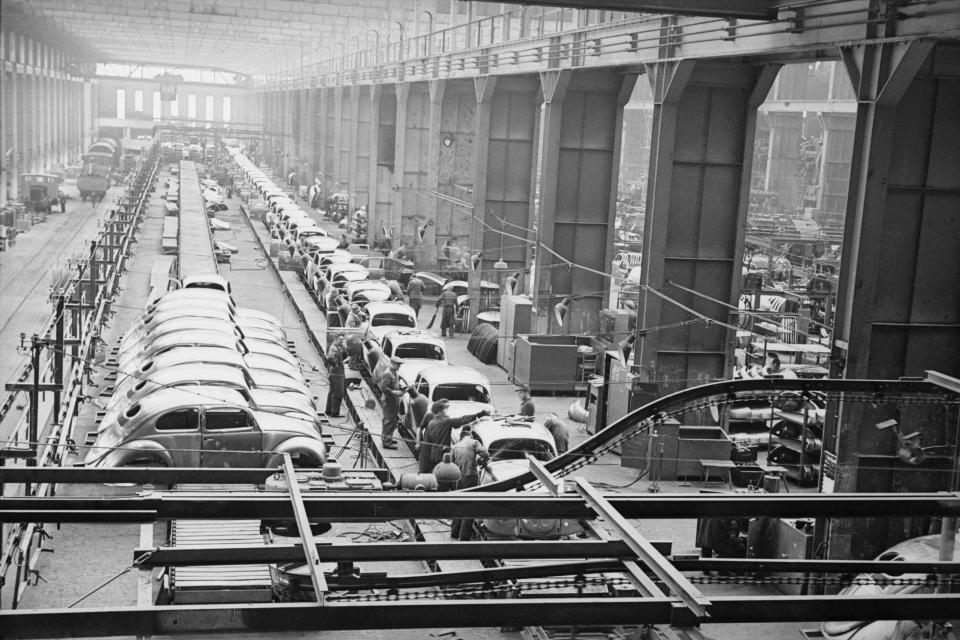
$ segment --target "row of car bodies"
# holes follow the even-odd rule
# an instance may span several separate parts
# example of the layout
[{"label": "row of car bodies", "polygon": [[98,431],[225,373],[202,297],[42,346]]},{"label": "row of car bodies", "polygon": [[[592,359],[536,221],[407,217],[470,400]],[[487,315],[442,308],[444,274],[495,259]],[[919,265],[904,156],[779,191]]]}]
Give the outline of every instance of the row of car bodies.
[{"label": "row of car bodies", "polygon": [[[287,203],[282,192],[235,148],[232,154],[248,180],[267,203],[265,222],[274,234],[303,257],[303,279],[314,292],[318,303],[334,323],[346,324],[331,311],[362,309],[362,321],[356,327],[342,327],[343,331],[360,336],[362,343],[362,359],[373,383],[377,383],[394,357],[402,360],[397,372],[401,388],[412,388],[427,399],[427,408],[440,399],[449,401],[447,416],[460,417],[486,411],[495,413],[489,379],[473,367],[449,365],[444,341],[419,328],[417,314],[410,306],[396,299],[398,294],[382,278],[392,270],[402,272],[404,281],[415,275],[425,283],[425,295],[435,296],[448,289],[466,299],[467,282],[449,280],[428,272],[413,272],[412,263],[338,248],[339,242],[320,233],[304,235],[303,229],[313,229],[312,224],[293,211],[299,210],[293,202]],[[489,416],[476,421],[474,435],[491,454],[490,461],[482,471],[482,482],[490,482],[518,475],[529,468],[528,454],[541,461],[556,457],[556,446],[550,431],[532,419],[515,416]],[[486,521],[487,531],[497,535],[531,537],[558,536],[580,531],[579,527],[569,522],[507,519]],[[401,420],[408,435],[415,438],[424,416],[421,403],[414,403],[408,393],[400,399]],[[485,294],[495,295],[496,285],[486,282]],[[460,429],[452,434],[454,443],[459,439]]]},{"label": "row of car bodies", "polygon": [[[321,466],[326,458],[316,407],[295,355],[289,351],[286,332],[277,319],[268,313],[238,307],[232,297],[229,283],[216,271],[212,236],[205,230],[190,243],[179,246],[180,288],[150,300],[143,313],[121,339],[117,360],[117,383],[99,426],[96,440],[84,461],[93,466],[128,466],[132,465],[257,467],[276,466],[287,452],[302,466]],[[188,184],[200,191],[193,163],[182,162],[179,168],[181,218]]]}]

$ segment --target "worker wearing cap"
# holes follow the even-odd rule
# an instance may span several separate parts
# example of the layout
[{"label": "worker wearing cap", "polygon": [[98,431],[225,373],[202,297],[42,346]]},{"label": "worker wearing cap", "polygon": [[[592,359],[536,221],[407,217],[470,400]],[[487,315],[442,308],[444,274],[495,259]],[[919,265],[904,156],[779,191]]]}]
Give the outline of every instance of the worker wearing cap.
[{"label": "worker wearing cap", "polygon": [[455,327],[455,316],[457,301],[457,295],[452,287],[443,291],[438,298],[437,303],[441,313],[441,337],[446,337],[448,331],[450,338],[454,337]]},{"label": "worker wearing cap", "polygon": [[408,282],[406,291],[409,305],[415,312],[415,317],[418,318],[421,307],[425,284],[420,278],[413,276]]},{"label": "worker wearing cap", "polygon": [[382,409],[383,413],[381,442],[384,449],[397,449],[398,445],[393,435],[397,428],[399,421],[399,398],[403,395],[404,391],[400,389],[397,371],[402,363],[401,359],[395,356],[390,359],[390,366],[379,379],[379,388],[382,394]]},{"label": "worker wearing cap", "polygon": [[[473,435],[471,425],[467,424],[462,428],[459,441],[452,447],[453,461],[461,470],[461,479],[457,487],[461,490],[479,485],[479,468],[485,466],[489,458],[489,453]],[[468,540],[472,537],[473,519],[454,519],[451,524],[451,537],[460,540]]]},{"label": "worker wearing cap", "polygon": [[450,446],[452,430],[472,422],[478,418],[490,414],[489,410],[485,409],[477,413],[453,419],[446,414],[450,403],[447,399],[435,401],[431,408],[434,417],[426,427],[421,445],[422,451],[419,460],[420,473],[430,473],[437,464],[442,461],[444,450]]},{"label": "worker wearing cap", "polygon": [[517,390],[521,403],[519,412],[521,416],[530,417],[535,417],[535,406],[530,394],[530,388],[526,385],[521,385]]},{"label": "worker wearing cap", "polygon": [[343,334],[338,334],[326,353],[326,362],[328,370],[329,384],[329,389],[324,413],[329,417],[340,417],[341,402],[344,394],[345,376],[344,361],[347,356]]}]

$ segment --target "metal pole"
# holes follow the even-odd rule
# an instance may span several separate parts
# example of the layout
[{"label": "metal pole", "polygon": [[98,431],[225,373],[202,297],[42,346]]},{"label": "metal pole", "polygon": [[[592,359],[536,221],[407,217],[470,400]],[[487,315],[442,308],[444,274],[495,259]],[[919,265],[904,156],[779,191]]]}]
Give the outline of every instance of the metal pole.
[{"label": "metal pole", "polygon": [[53,355],[53,361],[54,367],[53,371],[54,379],[54,383],[58,385],[58,389],[54,393],[54,420],[58,422],[61,408],[61,397],[63,386],[64,342],[65,318],[64,320],[65,304],[65,300],[62,292],[57,299],[55,310],[56,317],[55,334],[55,349]]},{"label": "metal pole", "polygon": [[[951,562],[954,558],[954,551],[956,540],[957,519],[952,516],[946,516],[942,518],[941,524],[940,545],[938,560]],[[938,579],[937,593],[949,593],[952,577],[948,576],[940,576]]]},{"label": "metal pole", "polygon": [[96,255],[97,247],[96,239],[91,241],[90,256],[89,271],[88,302],[92,314],[96,296],[96,285],[98,277],[98,263]]}]

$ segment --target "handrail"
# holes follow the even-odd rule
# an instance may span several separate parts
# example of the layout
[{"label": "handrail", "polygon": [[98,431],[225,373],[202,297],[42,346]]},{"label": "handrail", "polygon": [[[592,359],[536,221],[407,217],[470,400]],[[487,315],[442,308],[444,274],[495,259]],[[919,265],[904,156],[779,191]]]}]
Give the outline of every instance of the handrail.
[{"label": "handrail", "polygon": [[[598,455],[613,443],[633,432],[644,433],[662,420],[666,412],[676,407],[718,396],[728,398],[736,394],[753,393],[769,394],[783,392],[866,393],[881,396],[922,394],[949,395],[946,389],[926,380],[903,379],[899,380],[794,379],[748,379],[744,380],[726,380],[689,388],[664,396],[629,413],[570,450],[543,464],[546,470],[555,476],[566,475]],[[510,491],[539,481],[532,472],[527,472],[509,479],[464,490],[477,492]]]}]

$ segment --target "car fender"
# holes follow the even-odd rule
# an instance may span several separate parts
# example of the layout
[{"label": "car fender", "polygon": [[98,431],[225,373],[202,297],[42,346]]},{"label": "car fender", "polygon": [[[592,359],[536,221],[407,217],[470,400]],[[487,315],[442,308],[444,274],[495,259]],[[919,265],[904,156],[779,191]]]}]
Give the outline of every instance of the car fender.
[{"label": "car fender", "polygon": [[303,436],[297,436],[288,439],[276,446],[268,457],[266,467],[271,468],[276,467],[281,465],[283,461],[283,454],[288,453],[294,456],[294,454],[305,453],[313,456],[319,460],[321,465],[326,461],[326,450],[324,445],[320,440]]},{"label": "car fender", "polygon": [[121,467],[126,465],[141,454],[147,452],[158,459],[162,466],[171,467],[176,466],[171,453],[166,447],[152,440],[135,440],[121,444],[122,448],[115,449],[95,463],[95,466],[104,467]]}]

